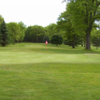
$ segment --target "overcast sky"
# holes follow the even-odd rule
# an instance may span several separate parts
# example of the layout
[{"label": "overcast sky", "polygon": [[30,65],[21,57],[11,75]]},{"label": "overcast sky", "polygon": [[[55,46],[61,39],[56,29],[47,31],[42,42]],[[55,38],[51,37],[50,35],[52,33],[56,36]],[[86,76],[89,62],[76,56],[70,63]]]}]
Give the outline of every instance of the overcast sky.
[{"label": "overcast sky", "polygon": [[26,26],[35,25],[40,25],[45,27],[46,26],[50,24],[51,23],[56,23],[57,21],[57,19],[61,12],[65,11],[66,5],[66,3],[62,3],[62,0],[1,0],[0,5],[0,15],[2,15],[5,20],[6,23],[13,22],[18,22],[22,21],[25,25],[26,23]]}]

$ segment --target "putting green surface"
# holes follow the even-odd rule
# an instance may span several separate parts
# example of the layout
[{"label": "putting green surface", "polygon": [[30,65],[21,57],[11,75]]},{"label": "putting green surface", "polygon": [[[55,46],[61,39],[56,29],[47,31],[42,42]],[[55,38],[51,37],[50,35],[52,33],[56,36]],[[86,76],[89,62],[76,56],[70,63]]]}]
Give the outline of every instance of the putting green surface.
[{"label": "putting green surface", "polygon": [[54,63],[54,62],[67,63],[98,63],[100,62],[99,58],[100,60],[100,54],[99,54],[100,52],[98,51],[90,51],[82,50],[82,47],[81,49],[77,47],[77,49],[73,50],[72,48],[65,46],[59,46],[59,47],[48,45],[48,46],[44,44],[40,44],[24,43],[19,43],[21,44],[12,45],[8,47],[2,48],[1,46],[0,51],[0,64],[22,64],[26,63],[24,64],[31,63],[51,63],[49,62]]},{"label": "putting green surface", "polygon": [[100,47],[96,50],[93,46],[91,52],[90,50],[86,50],[85,51],[83,47],[77,47],[74,49],[68,46],[62,45],[57,47],[54,45],[49,44],[47,45],[34,43],[36,44],[30,43],[22,43],[14,45],[10,45],[6,47],[0,47],[0,100],[100,100]]},{"label": "putting green surface", "polygon": [[26,52],[2,52],[2,54],[0,54],[0,64],[20,64],[27,63],[25,64],[30,63],[48,63],[52,62],[53,64],[53,62],[68,63],[96,63],[100,62],[100,55],[96,54],[54,54],[50,53],[52,54],[43,53],[39,53],[35,52],[31,53],[30,51],[30,53]]}]

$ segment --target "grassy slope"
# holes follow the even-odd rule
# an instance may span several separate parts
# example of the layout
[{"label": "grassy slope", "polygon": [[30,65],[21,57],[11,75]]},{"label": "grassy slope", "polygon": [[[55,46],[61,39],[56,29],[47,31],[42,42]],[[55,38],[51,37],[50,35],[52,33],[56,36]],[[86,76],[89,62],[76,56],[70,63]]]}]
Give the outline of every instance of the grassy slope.
[{"label": "grassy slope", "polygon": [[45,44],[38,44],[24,43],[20,43],[22,44],[11,45],[7,47],[3,48],[1,46],[0,51],[0,100],[100,100],[100,95],[99,97],[100,91],[100,85],[99,87],[100,81],[100,67],[99,69],[100,61],[99,62],[100,54],[100,47],[97,51],[95,48],[92,48],[92,51],[87,51],[83,49],[85,48],[77,47],[74,51],[71,47],[65,46],[63,45],[59,47],[54,47],[56,46],[52,45],[45,46]]}]

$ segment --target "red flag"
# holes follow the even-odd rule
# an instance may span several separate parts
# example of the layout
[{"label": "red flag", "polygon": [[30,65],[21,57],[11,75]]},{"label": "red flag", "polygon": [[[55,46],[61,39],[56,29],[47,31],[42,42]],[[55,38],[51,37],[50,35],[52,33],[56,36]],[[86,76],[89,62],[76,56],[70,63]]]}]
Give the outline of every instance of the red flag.
[{"label": "red flag", "polygon": [[47,46],[48,42],[48,41],[46,41],[45,43]]}]

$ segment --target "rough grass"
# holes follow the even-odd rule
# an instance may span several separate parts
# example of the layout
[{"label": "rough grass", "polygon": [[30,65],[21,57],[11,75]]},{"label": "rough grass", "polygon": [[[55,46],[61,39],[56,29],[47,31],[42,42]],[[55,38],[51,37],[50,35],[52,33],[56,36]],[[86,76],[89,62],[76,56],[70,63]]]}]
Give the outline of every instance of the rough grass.
[{"label": "rough grass", "polygon": [[100,59],[100,49],[99,47],[97,51],[93,46],[91,52],[90,50],[86,50],[85,51],[83,47],[77,47],[74,51],[71,47],[62,45],[58,47],[54,45],[48,44],[50,45],[41,44],[23,43],[22,43],[14,45],[10,45],[4,48],[0,46],[0,100],[100,100]]}]

